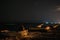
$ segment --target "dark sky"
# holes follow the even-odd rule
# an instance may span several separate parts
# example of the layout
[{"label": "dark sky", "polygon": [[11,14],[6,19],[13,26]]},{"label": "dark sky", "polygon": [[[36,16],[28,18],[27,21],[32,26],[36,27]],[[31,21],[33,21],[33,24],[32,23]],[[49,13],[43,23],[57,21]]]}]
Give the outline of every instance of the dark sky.
[{"label": "dark sky", "polygon": [[2,4],[1,9],[0,18],[0,22],[47,22],[45,21],[52,22],[59,22],[60,20],[60,1],[58,0],[11,0],[13,1],[9,0],[7,1],[5,0],[3,2],[2,0],[1,6]]}]

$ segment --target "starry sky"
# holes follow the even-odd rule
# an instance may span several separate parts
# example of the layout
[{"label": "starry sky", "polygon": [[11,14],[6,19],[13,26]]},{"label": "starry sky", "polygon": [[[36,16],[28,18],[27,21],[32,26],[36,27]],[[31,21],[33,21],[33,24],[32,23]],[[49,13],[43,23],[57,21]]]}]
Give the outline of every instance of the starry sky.
[{"label": "starry sky", "polygon": [[5,0],[1,2],[1,9],[0,18],[0,22],[32,22],[30,23],[35,22],[37,23],[42,22],[59,22],[60,20],[60,0],[9,0],[7,1]]}]

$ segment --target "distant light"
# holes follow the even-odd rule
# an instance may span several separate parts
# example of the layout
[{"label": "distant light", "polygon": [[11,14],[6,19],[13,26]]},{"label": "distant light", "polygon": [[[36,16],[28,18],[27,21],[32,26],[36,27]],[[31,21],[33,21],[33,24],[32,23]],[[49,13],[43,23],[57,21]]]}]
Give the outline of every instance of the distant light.
[{"label": "distant light", "polygon": [[60,11],[60,7],[55,10]]},{"label": "distant light", "polygon": [[46,22],[47,25],[49,22]]},{"label": "distant light", "polygon": [[57,7],[56,10],[56,11],[60,11],[60,6],[55,6]]},{"label": "distant light", "polygon": [[60,22],[58,22],[59,23],[60,25]]}]

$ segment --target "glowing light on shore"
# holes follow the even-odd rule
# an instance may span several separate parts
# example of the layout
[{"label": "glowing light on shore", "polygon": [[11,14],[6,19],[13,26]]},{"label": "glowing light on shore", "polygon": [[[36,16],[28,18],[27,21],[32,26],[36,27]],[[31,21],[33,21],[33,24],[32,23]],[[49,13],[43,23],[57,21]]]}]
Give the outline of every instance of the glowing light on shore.
[{"label": "glowing light on shore", "polygon": [[37,27],[41,28],[44,24],[41,24],[37,26]]},{"label": "glowing light on shore", "polygon": [[51,27],[50,29],[50,26],[47,26],[45,29],[45,30],[50,31]]},{"label": "glowing light on shore", "polygon": [[3,30],[0,32],[9,32],[9,30]]},{"label": "glowing light on shore", "polygon": [[58,26],[59,25],[55,25],[54,27],[53,25],[53,28],[57,28]]}]

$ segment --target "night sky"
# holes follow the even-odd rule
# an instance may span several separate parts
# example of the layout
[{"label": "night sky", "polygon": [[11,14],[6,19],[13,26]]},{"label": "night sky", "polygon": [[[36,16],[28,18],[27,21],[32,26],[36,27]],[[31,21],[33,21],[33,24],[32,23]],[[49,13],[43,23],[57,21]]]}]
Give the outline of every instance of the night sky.
[{"label": "night sky", "polygon": [[9,0],[7,1],[5,0],[3,2],[2,0],[1,6],[2,4],[1,9],[0,18],[0,22],[32,22],[30,23],[35,22],[37,23],[42,22],[59,22],[60,20],[60,0],[11,0],[13,1]]}]

